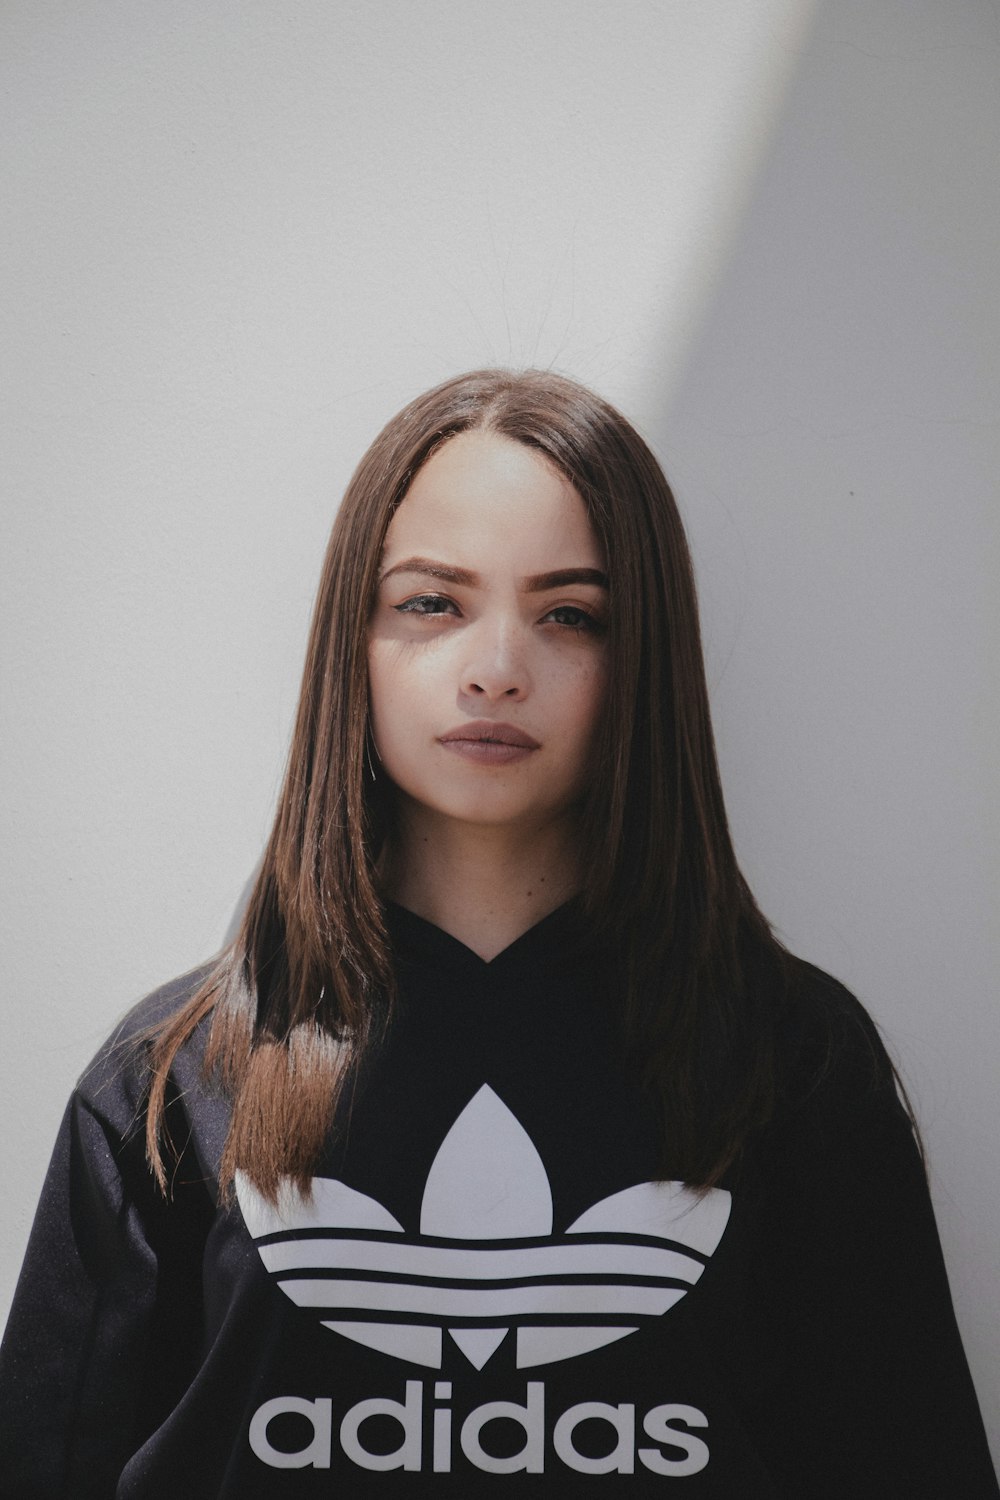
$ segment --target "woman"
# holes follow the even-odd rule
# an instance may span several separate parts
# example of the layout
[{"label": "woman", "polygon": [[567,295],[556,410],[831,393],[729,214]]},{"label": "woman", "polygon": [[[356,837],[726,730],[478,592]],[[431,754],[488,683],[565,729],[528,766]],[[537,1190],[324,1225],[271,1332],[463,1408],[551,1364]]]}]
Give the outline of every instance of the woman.
[{"label": "woman", "polygon": [[713,748],[689,554],[669,488],[647,447],[620,415],[582,387],[548,374],[485,371],[451,381],[413,402],[380,435],[354,475],[333,530],[315,613],[294,740],[274,830],[236,943],[214,964],[143,1001],[83,1078],[60,1134],[10,1325],[3,1373],[13,1494],[43,1496],[576,1495],[597,1477],[609,1492],[656,1493],[672,1478],[693,1496],[984,1496],[998,1493],[954,1321],[914,1131],[872,1022],[838,983],[786,953],[771,934],[734,862]]}]

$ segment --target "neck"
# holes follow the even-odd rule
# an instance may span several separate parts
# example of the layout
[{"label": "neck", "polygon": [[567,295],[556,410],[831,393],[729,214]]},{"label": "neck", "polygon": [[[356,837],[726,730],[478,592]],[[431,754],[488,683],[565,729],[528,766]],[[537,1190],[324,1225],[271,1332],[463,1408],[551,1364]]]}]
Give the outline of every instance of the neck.
[{"label": "neck", "polygon": [[528,833],[516,829],[464,824],[438,818],[406,803],[399,808],[393,838],[382,859],[383,891],[389,898],[452,935],[487,962],[576,893],[581,884],[576,823],[568,818]]}]

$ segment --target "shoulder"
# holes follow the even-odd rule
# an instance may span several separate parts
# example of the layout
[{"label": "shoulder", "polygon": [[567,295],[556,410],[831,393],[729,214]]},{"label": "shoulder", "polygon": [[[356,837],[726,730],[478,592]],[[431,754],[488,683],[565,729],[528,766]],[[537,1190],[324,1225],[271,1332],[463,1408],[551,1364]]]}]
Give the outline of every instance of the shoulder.
[{"label": "shoulder", "polygon": [[140,1106],[146,1090],[149,1047],[163,1026],[193,999],[215,968],[214,961],[202,965],[162,985],[135,1004],[122,1018],[80,1076],[75,1092],[76,1099],[96,1113],[114,1117],[124,1109],[133,1115]]},{"label": "shoulder", "polygon": [[835,1060],[854,1067],[866,1081],[891,1073],[891,1063],[877,1024],[858,998],[841,981],[810,963],[796,957],[792,962],[791,979],[778,1027],[779,1052],[785,1061],[807,1071],[816,1067],[823,1069]]},{"label": "shoulder", "polygon": [[875,1112],[888,1114],[911,1129],[913,1124],[899,1094],[896,1071],[879,1028],[859,999],[838,980],[810,963],[795,958],[790,983],[776,1031],[776,1125],[806,1131],[816,1145],[827,1144]]}]

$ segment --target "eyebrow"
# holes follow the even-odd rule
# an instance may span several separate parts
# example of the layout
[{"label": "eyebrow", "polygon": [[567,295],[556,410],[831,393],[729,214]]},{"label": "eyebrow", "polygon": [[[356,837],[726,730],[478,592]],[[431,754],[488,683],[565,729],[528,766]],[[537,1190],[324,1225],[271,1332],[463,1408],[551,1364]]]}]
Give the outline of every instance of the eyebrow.
[{"label": "eyebrow", "polygon": [[[400,573],[416,574],[459,586],[476,587],[481,583],[480,575],[470,570],[449,565],[425,557],[411,557],[398,563],[380,575],[379,584]],[[608,590],[608,577],[602,570],[586,567],[570,567],[527,576],[520,581],[525,592],[537,593],[577,584],[589,584]]]}]

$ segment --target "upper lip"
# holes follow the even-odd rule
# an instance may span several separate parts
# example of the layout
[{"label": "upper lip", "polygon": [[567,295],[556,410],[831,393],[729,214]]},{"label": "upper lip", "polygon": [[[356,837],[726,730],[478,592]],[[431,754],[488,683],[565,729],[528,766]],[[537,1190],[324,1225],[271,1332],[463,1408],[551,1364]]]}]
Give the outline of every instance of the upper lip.
[{"label": "upper lip", "polygon": [[474,741],[500,743],[530,749],[540,748],[539,742],[511,723],[480,720],[476,720],[459,726],[439,736],[440,742],[459,741]]}]

